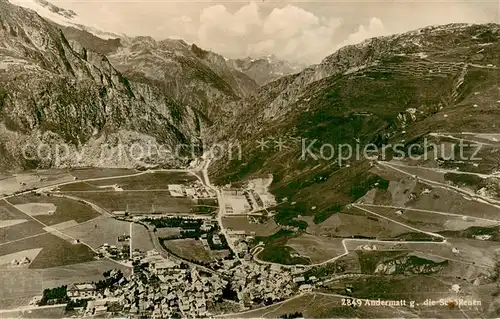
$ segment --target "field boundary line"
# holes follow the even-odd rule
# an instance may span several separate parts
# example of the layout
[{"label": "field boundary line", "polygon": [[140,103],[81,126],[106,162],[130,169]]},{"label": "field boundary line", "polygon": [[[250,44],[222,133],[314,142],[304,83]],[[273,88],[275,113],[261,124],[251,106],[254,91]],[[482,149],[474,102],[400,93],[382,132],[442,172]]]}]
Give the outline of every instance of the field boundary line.
[{"label": "field boundary line", "polygon": [[381,218],[388,220],[399,225],[410,229],[419,232],[435,237],[443,239],[446,241],[445,237],[439,234],[422,230],[419,229],[394,220],[388,217],[381,215],[370,210],[359,206],[357,204],[353,204],[353,207],[355,207],[369,213]]},{"label": "field boundary line", "polygon": [[0,246],[2,246],[14,243],[28,239],[37,237],[48,234],[51,234],[45,231],[42,233],[37,233],[39,234],[29,236],[14,240],[3,243],[0,243]]},{"label": "field boundary line", "polygon": [[477,217],[466,215],[442,212],[437,211],[420,209],[414,208],[397,206],[385,205],[370,204],[364,203],[359,203],[355,205],[361,206],[376,207],[378,207],[396,209],[407,210],[412,211],[410,210],[421,212],[433,214],[434,214],[457,217],[464,217],[481,220],[490,222],[494,222],[500,224],[500,220],[496,220],[479,217]]},{"label": "field boundary line", "polygon": [[[500,209],[500,201],[494,199],[488,198],[475,194],[466,191],[457,187],[426,179],[421,177],[417,177],[418,181],[420,181],[425,184],[432,186],[437,187],[448,190],[453,191],[462,195],[463,196],[469,196],[472,200],[489,205],[498,209]],[[377,163],[384,167],[392,169],[405,175],[409,176],[413,178],[416,174],[411,174],[405,171],[395,167],[391,164],[387,162],[379,161]]]},{"label": "field boundary line", "polygon": [[[21,212],[40,224],[46,228],[58,233],[65,237],[69,238],[85,246],[94,252],[94,253],[99,254],[99,252],[91,246],[81,241],[74,237],[64,233],[60,230],[51,226],[47,225],[31,215],[25,212],[20,210]],[[121,263],[108,257],[104,257],[107,259],[123,266],[129,267],[131,267],[123,263]],[[17,209],[14,205],[5,199],[4,200],[4,201],[13,207]],[[51,232],[47,231],[46,234],[51,234]]]}]

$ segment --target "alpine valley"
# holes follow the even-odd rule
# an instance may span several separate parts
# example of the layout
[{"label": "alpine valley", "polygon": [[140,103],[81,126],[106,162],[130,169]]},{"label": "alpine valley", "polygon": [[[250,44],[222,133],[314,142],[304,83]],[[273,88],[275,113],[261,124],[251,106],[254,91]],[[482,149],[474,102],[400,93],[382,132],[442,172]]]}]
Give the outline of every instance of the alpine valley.
[{"label": "alpine valley", "polygon": [[[358,44],[345,46],[325,57],[319,64],[307,66],[283,61],[273,55],[232,59],[181,40],[115,34],[81,24],[76,13],[41,0],[23,2],[0,0],[0,270],[0,307],[7,317],[28,317],[28,310],[38,317],[87,316],[168,317],[379,318],[493,318],[500,315],[500,24],[451,24],[427,27],[400,34],[367,39]],[[153,147],[156,151],[135,153]]]}]

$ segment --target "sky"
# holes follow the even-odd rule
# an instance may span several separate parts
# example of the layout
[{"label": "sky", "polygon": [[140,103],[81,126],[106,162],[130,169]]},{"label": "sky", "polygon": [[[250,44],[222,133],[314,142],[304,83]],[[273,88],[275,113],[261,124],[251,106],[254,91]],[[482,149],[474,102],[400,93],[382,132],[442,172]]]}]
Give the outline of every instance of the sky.
[{"label": "sky", "polygon": [[370,0],[356,1],[340,0],[292,1],[286,0],[228,1],[224,2],[207,0],[201,1],[145,0],[141,1],[93,0],[52,0],[51,2],[61,7],[74,10],[82,20],[107,31],[121,33],[132,36],[143,35],[151,36],[157,39],[172,38],[180,38],[230,58],[251,56],[256,57],[273,54],[279,58],[304,64],[318,63],[325,57],[344,45],[357,43],[371,37],[403,32],[430,25],[458,22],[477,23],[500,22],[500,1],[435,1],[431,0],[423,1]]}]

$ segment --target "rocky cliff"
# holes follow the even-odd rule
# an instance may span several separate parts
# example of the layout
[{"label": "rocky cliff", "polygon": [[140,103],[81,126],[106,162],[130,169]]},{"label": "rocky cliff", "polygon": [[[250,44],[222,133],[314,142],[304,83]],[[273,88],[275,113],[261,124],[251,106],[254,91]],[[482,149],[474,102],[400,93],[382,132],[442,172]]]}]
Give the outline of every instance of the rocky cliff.
[{"label": "rocky cliff", "polygon": [[303,70],[306,66],[293,64],[286,61],[280,60],[276,57],[271,55],[264,57],[258,58],[232,59],[227,61],[227,64],[232,68],[240,71],[244,73],[254,80],[260,86],[267,84],[287,75],[298,73]]},{"label": "rocky cliff", "polygon": [[[73,151],[87,148],[78,164],[73,156],[58,165],[112,165],[126,166],[135,165],[137,161],[122,157],[111,158],[102,163],[98,154],[103,145],[112,148],[122,143],[129,145],[133,142],[156,142],[172,147],[181,143],[196,143],[205,122],[195,109],[168,95],[158,87],[130,80],[114,67],[105,56],[86,49],[76,42],[70,43],[61,31],[32,11],[12,5],[5,1],[0,1],[0,131],[0,148],[2,155],[1,168],[10,168],[32,166],[54,166],[55,156],[38,156],[30,161],[41,142],[50,145],[65,144]],[[169,159],[164,163],[176,165],[180,164],[178,160]]]}]

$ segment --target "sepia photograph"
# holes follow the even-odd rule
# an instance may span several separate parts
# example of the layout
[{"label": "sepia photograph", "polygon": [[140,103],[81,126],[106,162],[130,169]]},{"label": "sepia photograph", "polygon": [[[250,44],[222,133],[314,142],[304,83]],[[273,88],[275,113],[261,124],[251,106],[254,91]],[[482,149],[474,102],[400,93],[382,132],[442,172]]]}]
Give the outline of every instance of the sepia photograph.
[{"label": "sepia photograph", "polygon": [[0,0],[0,318],[15,318],[281,318],[413,318],[500,318],[500,2],[493,0]]}]

